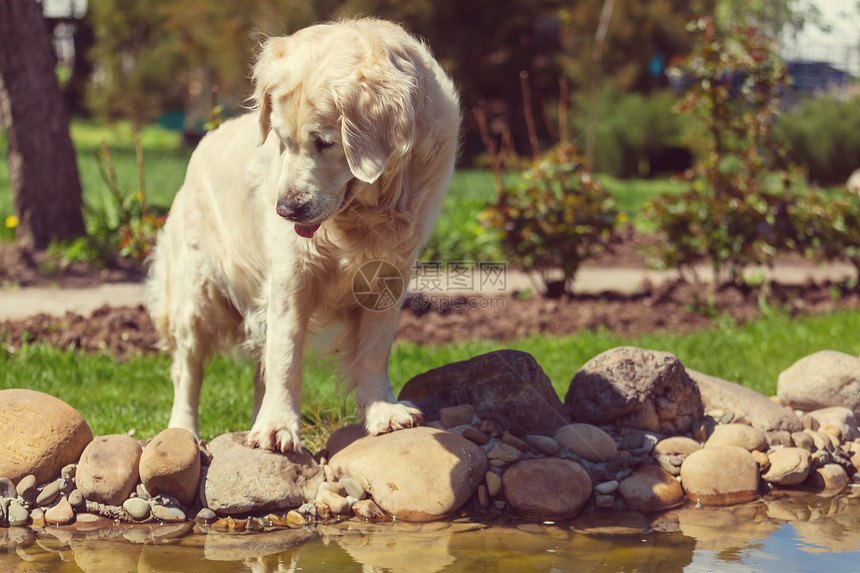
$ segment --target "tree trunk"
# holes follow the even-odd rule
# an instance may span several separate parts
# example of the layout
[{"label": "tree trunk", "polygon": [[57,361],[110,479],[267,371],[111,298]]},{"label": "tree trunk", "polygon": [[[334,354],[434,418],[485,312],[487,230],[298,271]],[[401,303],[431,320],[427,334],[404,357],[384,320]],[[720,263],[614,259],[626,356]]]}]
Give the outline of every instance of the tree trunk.
[{"label": "tree trunk", "polygon": [[34,0],[0,0],[0,116],[8,133],[8,158],[13,200],[19,222],[16,232],[20,246],[27,249],[45,249],[52,240],[70,239],[83,235],[85,230],[82,214],[82,196],[74,149],[69,134],[69,121],[55,74],[56,59],[41,12],[41,6]]}]

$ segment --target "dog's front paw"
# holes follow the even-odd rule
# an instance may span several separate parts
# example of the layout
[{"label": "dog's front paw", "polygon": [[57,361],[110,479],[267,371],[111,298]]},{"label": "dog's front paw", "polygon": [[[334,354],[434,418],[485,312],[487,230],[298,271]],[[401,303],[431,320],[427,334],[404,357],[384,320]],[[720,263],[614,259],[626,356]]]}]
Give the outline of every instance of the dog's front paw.
[{"label": "dog's front paw", "polygon": [[397,430],[418,426],[422,424],[424,420],[423,413],[410,402],[396,402],[392,403],[379,401],[368,406],[365,410],[365,425],[369,434],[376,435]]},{"label": "dog's front paw", "polygon": [[301,452],[301,447],[298,424],[286,426],[284,424],[272,423],[258,417],[246,439],[246,443],[249,447],[256,448],[260,448],[284,453],[291,452]]}]

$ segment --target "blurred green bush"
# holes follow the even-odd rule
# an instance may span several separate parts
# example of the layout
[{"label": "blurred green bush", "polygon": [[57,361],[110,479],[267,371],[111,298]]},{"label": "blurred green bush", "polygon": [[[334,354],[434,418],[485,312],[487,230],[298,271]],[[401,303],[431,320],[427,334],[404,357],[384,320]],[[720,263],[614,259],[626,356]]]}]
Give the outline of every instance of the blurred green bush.
[{"label": "blurred green bush", "polygon": [[860,168],[860,97],[842,101],[831,96],[803,101],[799,107],[783,115],[774,127],[774,135],[785,149],[788,162],[801,166],[806,170],[810,180],[821,185],[844,184],[853,170]]}]

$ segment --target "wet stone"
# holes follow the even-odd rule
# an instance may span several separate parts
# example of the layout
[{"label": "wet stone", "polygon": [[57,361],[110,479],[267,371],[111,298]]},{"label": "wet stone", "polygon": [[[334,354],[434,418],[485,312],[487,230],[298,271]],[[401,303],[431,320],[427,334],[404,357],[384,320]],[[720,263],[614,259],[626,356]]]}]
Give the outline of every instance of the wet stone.
[{"label": "wet stone", "polygon": [[609,434],[594,425],[581,423],[574,423],[563,426],[556,431],[553,437],[561,446],[566,448],[575,454],[591,462],[606,462],[613,458],[618,452],[617,446]]},{"label": "wet stone", "polygon": [[502,485],[502,480],[500,476],[494,472],[488,471],[485,475],[485,481],[487,485],[488,494],[492,497],[496,496],[500,493]]},{"label": "wet stone", "polygon": [[83,496],[79,490],[75,489],[68,493],[67,497],[69,501],[73,508],[78,508],[83,506],[85,502]]},{"label": "wet stone", "polygon": [[197,514],[194,519],[198,523],[210,523],[216,520],[217,518],[216,514],[212,510],[208,508],[201,508]]},{"label": "wet stone", "polygon": [[490,438],[488,435],[483,432],[472,427],[466,427],[463,432],[463,437],[469,440],[478,445],[483,445],[489,442]]},{"label": "wet stone", "polygon": [[17,495],[24,499],[25,501],[32,502],[36,487],[36,479],[33,474],[29,474],[18,482],[16,489]]},{"label": "wet stone", "polygon": [[152,516],[157,519],[166,522],[178,522],[186,520],[186,515],[181,509],[173,507],[169,507],[161,505],[156,505],[151,508]]},{"label": "wet stone", "polygon": [[649,512],[661,511],[681,504],[684,499],[684,491],[681,486],[673,476],[658,466],[648,465],[637,468],[628,478],[621,481],[618,487],[618,493],[629,508],[636,511]]},{"label": "wet stone", "polygon": [[[142,450],[136,439],[124,434],[115,434],[95,437],[87,446],[82,453],[76,473],[76,482],[83,497],[89,500],[108,505],[119,505],[133,492],[139,476],[138,467]],[[71,479],[63,480],[71,484]]]},{"label": "wet stone", "polygon": [[577,515],[592,494],[592,482],[586,470],[579,464],[571,460],[555,458],[546,458],[520,461],[507,470],[503,477],[504,498],[518,514],[529,519],[565,519]]},{"label": "wet stone", "polygon": [[7,510],[8,514],[7,517],[9,527],[23,526],[26,525],[29,519],[29,512],[16,500],[12,500]]},{"label": "wet stone", "polygon": [[352,497],[358,500],[364,500],[367,494],[357,479],[349,477],[345,477],[338,481],[347,496]]},{"label": "wet stone", "polygon": [[552,456],[558,453],[561,449],[558,443],[551,437],[539,435],[529,435],[526,441],[540,453],[546,456]]},{"label": "wet stone", "polygon": [[61,482],[60,480],[56,480],[44,486],[39,493],[36,500],[37,505],[42,506],[47,506],[54,502],[59,494]]},{"label": "wet stone", "polygon": [[189,432],[181,428],[169,428],[159,433],[144,449],[140,457],[140,480],[152,495],[165,494],[174,497],[185,505],[190,505],[197,495],[201,469],[200,455],[196,438]]},{"label": "wet stone", "polygon": [[680,475],[683,488],[689,498],[704,505],[729,505],[753,500],[757,497],[759,474],[757,464],[748,451],[738,446],[714,446],[691,453],[683,462]]},{"label": "wet stone", "polygon": [[372,522],[389,521],[390,519],[374,501],[370,499],[366,499],[356,503],[351,507],[355,515],[365,520]]},{"label": "wet stone", "polygon": [[501,442],[505,444],[515,448],[523,453],[528,452],[529,446],[527,442],[505,431],[501,438]]},{"label": "wet stone", "polygon": [[619,482],[616,480],[609,481],[603,482],[593,486],[596,493],[603,494],[612,494],[617,490],[619,486]]},{"label": "wet stone", "polygon": [[470,404],[463,404],[459,405],[440,409],[440,421],[445,428],[449,428],[469,424],[472,420],[475,414],[474,406]]},{"label": "wet stone", "polygon": [[318,498],[320,502],[324,503],[330,510],[333,515],[346,515],[350,514],[350,507],[346,498],[333,491],[326,490],[322,490]]},{"label": "wet stone", "polygon": [[505,464],[508,464],[518,460],[522,456],[520,450],[501,442],[496,442],[486,456],[491,460],[497,460]]},{"label": "wet stone", "polygon": [[32,522],[32,527],[45,527],[46,525],[44,510],[40,508],[37,508],[30,511],[30,518]]},{"label": "wet stone", "polygon": [[66,498],[62,496],[56,504],[46,509],[44,516],[47,523],[53,525],[65,525],[74,521],[75,515],[72,507]]},{"label": "wet stone", "polygon": [[744,448],[748,451],[759,450],[764,450],[767,446],[765,437],[762,431],[744,424],[726,424],[716,426],[713,432],[704,445],[705,448],[717,446],[736,446]]},{"label": "wet stone", "polygon": [[6,478],[0,478],[0,498],[14,499],[18,496],[17,491],[15,486],[12,481]]},{"label": "wet stone", "polygon": [[295,510],[289,510],[286,515],[286,524],[292,526],[304,526],[309,523],[307,519],[299,512]]},{"label": "wet stone", "polygon": [[814,441],[811,435],[808,432],[805,431],[801,432],[796,432],[791,434],[793,444],[796,447],[804,449],[811,453],[815,451],[815,446]]},{"label": "wet stone", "polygon": [[801,484],[807,478],[811,465],[811,456],[808,450],[801,448],[785,448],[771,451],[768,455],[770,466],[767,472],[762,475],[762,479],[770,483],[784,486]]},{"label": "wet stone", "polygon": [[138,497],[127,499],[122,505],[123,509],[134,519],[139,521],[148,518],[151,510],[150,505],[147,501]]},{"label": "wet stone", "polygon": [[64,465],[78,460],[86,445],[93,439],[92,431],[79,413],[65,402],[42,392],[23,389],[0,390],[0,442],[4,447],[4,452],[0,459],[0,475],[16,482],[28,474],[34,474],[37,483],[44,483],[56,477]]},{"label": "wet stone", "polygon": [[832,493],[839,492],[847,486],[848,482],[848,476],[844,469],[838,464],[830,463],[824,465],[809,474],[805,482],[806,486],[815,491]]}]

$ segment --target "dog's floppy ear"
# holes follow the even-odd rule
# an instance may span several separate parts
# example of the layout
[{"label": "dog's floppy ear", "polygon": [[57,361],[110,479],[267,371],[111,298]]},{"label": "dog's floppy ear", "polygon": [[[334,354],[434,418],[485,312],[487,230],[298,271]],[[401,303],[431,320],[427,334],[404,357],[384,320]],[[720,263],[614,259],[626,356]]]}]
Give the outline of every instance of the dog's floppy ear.
[{"label": "dog's floppy ear", "polygon": [[285,37],[273,37],[264,41],[253,70],[254,90],[250,98],[254,108],[259,112],[260,140],[258,145],[262,145],[266,140],[271,127],[270,119],[272,107],[271,96],[271,90],[279,82],[279,73],[283,74],[283,65],[287,55],[289,39]]},{"label": "dog's floppy ear", "polygon": [[366,65],[359,68],[348,80],[335,87],[336,100],[342,121],[342,139],[347,160],[351,171],[356,178],[365,183],[373,183],[380,177],[392,156],[402,156],[410,149],[414,138],[415,124],[413,96],[416,89],[414,76],[407,72],[413,66],[409,62],[380,50]]}]

